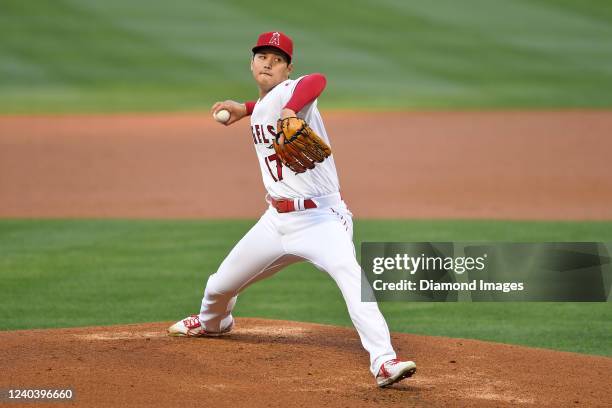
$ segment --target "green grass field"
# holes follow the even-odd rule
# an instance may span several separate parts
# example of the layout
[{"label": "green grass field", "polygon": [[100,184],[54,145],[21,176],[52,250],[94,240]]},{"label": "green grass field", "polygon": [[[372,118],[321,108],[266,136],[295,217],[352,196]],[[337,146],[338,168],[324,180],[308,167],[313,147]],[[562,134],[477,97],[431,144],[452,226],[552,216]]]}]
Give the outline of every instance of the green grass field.
[{"label": "green grass field", "polygon": [[[198,310],[205,281],[253,222],[241,220],[230,221],[16,220],[0,220],[0,281],[2,286],[0,302],[0,330],[44,328],[175,320]],[[612,308],[609,303],[382,303],[381,307],[392,331],[482,339],[611,356]],[[612,222],[514,222],[492,221],[385,221],[361,220],[355,223],[356,241],[423,241],[466,240],[543,241],[586,240],[612,241]],[[260,317],[317,322],[338,325],[351,325],[343,300],[331,278],[307,264],[291,266],[270,279],[255,284],[240,296],[236,311],[238,317]]]},{"label": "green grass field", "polygon": [[250,48],[259,32],[280,29],[294,36],[296,73],[324,72],[328,77],[328,87],[321,101],[322,108],[381,109],[409,109],[572,108],[608,108],[612,106],[612,84],[612,3],[604,0],[573,1],[569,0],[481,0],[418,2],[391,0],[326,1],[314,0],[303,3],[235,1],[197,1],[73,0],[35,1],[5,0],[0,3],[0,113],[207,110],[213,101],[229,98],[243,100],[257,97],[249,70]]}]

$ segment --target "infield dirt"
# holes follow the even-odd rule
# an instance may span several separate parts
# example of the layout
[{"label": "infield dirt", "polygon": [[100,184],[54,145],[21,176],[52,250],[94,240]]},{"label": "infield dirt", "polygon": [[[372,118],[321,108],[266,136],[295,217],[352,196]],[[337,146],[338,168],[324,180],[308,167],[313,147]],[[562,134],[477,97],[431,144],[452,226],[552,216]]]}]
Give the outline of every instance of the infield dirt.
[{"label": "infield dirt", "polygon": [[[609,379],[612,372],[612,359],[608,358],[468,340],[400,334],[391,335],[398,353],[405,358],[414,358],[418,363],[418,370],[415,376],[388,389],[378,389],[367,368],[369,363],[355,330],[315,324],[255,319],[238,319],[235,331],[222,338],[172,338],[166,336],[165,329],[172,322],[108,327],[0,332],[0,353],[3,363],[3,381],[7,386],[73,388],[78,407],[166,406],[247,407],[350,407],[373,406],[398,407],[493,407],[508,406],[555,407],[579,406],[590,407],[607,406],[612,390]],[[53,407],[76,405],[52,403]]]},{"label": "infield dirt", "polygon": [[[461,218],[583,220],[612,220],[612,163],[609,157],[612,145],[612,111],[568,111],[551,112],[324,113],[340,178],[342,195],[357,218]],[[252,146],[253,141],[247,120],[226,128],[215,122],[208,113],[197,114],[0,117],[0,217],[45,217],[210,218],[259,217],[266,206],[259,167]]]}]

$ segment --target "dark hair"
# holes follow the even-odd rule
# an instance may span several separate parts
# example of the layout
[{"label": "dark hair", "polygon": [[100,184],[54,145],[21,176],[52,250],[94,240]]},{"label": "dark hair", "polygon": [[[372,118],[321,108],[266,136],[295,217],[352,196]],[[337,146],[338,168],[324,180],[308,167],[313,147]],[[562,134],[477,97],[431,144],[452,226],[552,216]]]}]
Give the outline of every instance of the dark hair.
[{"label": "dark hair", "polygon": [[273,53],[283,57],[288,66],[291,62],[291,59],[288,54],[287,54],[281,50],[275,47],[267,46],[262,46],[253,50],[253,54],[252,58],[254,58],[255,54],[259,53],[263,51],[268,52],[273,52]]}]

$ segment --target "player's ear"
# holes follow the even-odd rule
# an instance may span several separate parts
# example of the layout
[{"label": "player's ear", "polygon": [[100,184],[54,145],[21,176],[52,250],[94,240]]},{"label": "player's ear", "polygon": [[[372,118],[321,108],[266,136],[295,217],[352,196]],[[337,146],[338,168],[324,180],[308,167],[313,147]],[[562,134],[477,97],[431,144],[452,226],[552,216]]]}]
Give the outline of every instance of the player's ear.
[{"label": "player's ear", "polygon": [[292,63],[289,63],[288,67],[287,65],[288,76],[290,76],[293,71],[293,67],[294,68]]}]

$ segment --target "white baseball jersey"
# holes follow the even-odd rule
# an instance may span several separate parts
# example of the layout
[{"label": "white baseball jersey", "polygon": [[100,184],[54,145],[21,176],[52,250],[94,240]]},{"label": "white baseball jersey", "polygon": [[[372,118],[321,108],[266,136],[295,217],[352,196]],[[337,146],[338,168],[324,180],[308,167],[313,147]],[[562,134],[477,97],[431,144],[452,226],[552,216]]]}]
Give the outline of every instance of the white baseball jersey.
[{"label": "white baseball jersey", "polygon": [[[251,116],[251,130],[264,184],[270,196],[276,199],[283,198],[308,198],[328,195],[339,191],[339,183],[334,161],[333,154],[321,163],[316,163],[315,168],[300,174],[296,174],[278,160],[272,145],[278,120],[282,109],[289,101],[297,84],[303,77],[294,80],[288,79],[275,87],[262,98],[257,101]],[[298,117],[304,119],[315,132],[331,147],[321,116],[317,108],[317,101],[316,99],[297,113]]]}]

